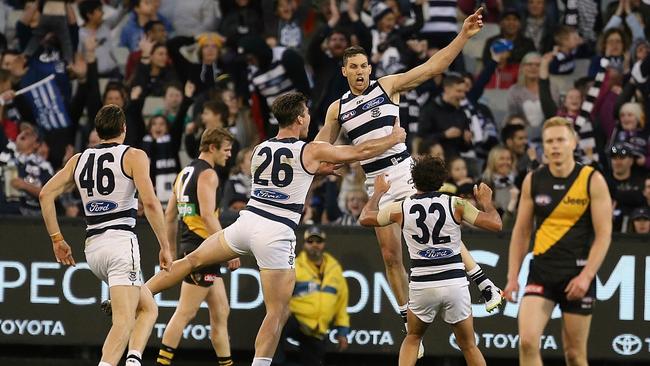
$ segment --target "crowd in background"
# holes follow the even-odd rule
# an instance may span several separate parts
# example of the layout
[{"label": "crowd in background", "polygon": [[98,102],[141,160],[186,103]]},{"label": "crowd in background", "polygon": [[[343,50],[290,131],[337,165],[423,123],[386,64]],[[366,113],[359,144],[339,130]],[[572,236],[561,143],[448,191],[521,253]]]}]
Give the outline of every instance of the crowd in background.
[{"label": "crowd in background", "polygon": [[[158,197],[165,204],[181,166],[197,156],[200,137],[203,130],[222,125],[234,134],[233,158],[224,169],[219,169],[221,217],[225,222],[234,219],[250,197],[250,160],[254,145],[277,133],[277,123],[270,112],[270,105],[279,94],[293,89],[309,96],[312,120],[308,139],[313,139],[324,119],[327,107],[349,89],[340,71],[342,53],[348,46],[359,45],[367,51],[375,78],[408,70],[424,61],[452,40],[465,16],[473,12],[477,1],[397,0],[42,0],[38,1],[4,0],[0,5],[0,128],[0,214],[39,216],[39,189],[73,154],[100,143],[92,124],[97,111],[105,104],[121,105],[127,116],[126,144],[145,150],[149,156],[151,176]],[[650,233],[650,129],[646,120],[650,110],[650,43],[646,40],[650,33],[650,0],[488,0],[479,2],[484,8],[485,29],[470,41],[448,72],[401,96],[400,122],[408,131],[408,147],[413,156],[428,154],[444,158],[450,171],[446,191],[472,199],[472,186],[481,180],[493,188],[495,202],[507,226],[514,222],[520,188],[524,175],[544,163],[541,140],[542,121],[556,115],[572,120],[578,135],[577,160],[598,167],[606,176],[615,206],[613,221],[617,232]],[[303,217],[304,223],[355,225],[367,198],[363,171],[358,163],[344,167],[340,176],[318,176],[312,185]],[[82,215],[81,200],[73,190],[58,202],[59,214],[74,217]],[[338,142],[348,143],[345,135]]]}]

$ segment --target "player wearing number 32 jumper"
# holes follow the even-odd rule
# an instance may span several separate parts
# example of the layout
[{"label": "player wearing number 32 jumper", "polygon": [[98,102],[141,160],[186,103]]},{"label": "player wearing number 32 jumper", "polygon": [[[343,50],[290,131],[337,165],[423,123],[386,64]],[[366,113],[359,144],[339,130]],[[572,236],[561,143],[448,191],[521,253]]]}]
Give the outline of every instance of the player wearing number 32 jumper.
[{"label": "player wearing number 32 jumper", "polygon": [[149,174],[149,160],[143,151],[123,145],[126,132],[126,120],[123,111],[115,105],[106,105],[98,113],[94,124],[102,143],[72,157],[66,164],[43,188],[39,197],[47,230],[50,235],[56,260],[65,265],[75,265],[71,248],[65,241],[58,225],[54,201],[59,195],[76,186],[81,196],[87,223],[85,250],[86,259],[91,270],[100,279],[108,284],[112,301],[112,326],[105,341],[99,366],[117,366],[127,344],[129,344],[126,366],[140,366],[142,354],[157,317],[157,309],[151,293],[142,283],[140,269],[140,256],[137,236],[134,232],[139,197],[143,204],[146,216],[157,238],[161,248],[159,256],[161,269],[168,270],[172,261],[164,224],[162,207],[155,194]]},{"label": "player wearing number 32 jumper", "polygon": [[326,142],[315,142],[307,143],[299,140],[307,134],[310,118],[306,104],[307,98],[299,93],[291,92],[282,95],[273,102],[272,111],[281,126],[277,135],[255,147],[251,164],[251,171],[253,178],[251,199],[236,221],[229,227],[210,236],[194,251],[181,260],[175,261],[170,272],[160,272],[147,282],[147,286],[153,293],[157,293],[176,284],[196,268],[214,263],[220,263],[247,254],[253,254],[259,267],[266,312],[255,342],[255,355],[252,366],[270,366],[283,327],[289,314],[288,306],[295,284],[295,229],[299,223],[305,200],[315,172],[319,169],[321,162],[342,163],[363,160],[378,156],[394,145],[405,141],[406,134],[396,121],[390,134],[353,146],[334,146]]}]

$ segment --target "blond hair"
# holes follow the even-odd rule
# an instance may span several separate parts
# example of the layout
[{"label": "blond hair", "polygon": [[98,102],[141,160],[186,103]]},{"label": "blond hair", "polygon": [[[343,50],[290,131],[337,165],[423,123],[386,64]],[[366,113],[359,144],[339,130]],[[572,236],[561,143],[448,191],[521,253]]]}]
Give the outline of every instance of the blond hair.
[{"label": "blond hair", "polygon": [[224,141],[228,141],[232,143],[234,140],[234,136],[227,130],[221,127],[216,127],[218,128],[207,129],[204,131],[201,137],[199,149],[202,152],[206,152],[210,150],[210,145],[215,145],[217,149],[221,148]]},{"label": "blond hair", "polygon": [[542,132],[551,127],[555,127],[560,126],[566,127],[577,139],[577,133],[575,130],[571,121],[563,117],[553,117],[551,118],[546,120],[544,123],[542,128]]},{"label": "blond hair", "polygon": [[628,102],[628,103],[623,104],[623,105],[620,109],[619,114],[622,112],[628,112],[634,114],[637,119],[638,124],[638,128],[640,129],[644,128],[645,124],[645,115],[641,106],[639,103]]}]

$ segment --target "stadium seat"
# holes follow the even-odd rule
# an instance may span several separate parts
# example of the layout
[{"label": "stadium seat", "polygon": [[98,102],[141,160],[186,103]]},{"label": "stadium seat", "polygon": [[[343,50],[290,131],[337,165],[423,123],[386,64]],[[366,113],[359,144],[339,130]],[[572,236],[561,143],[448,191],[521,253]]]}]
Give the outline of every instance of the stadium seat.
[{"label": "stadium seat", "polygon": [[498,126],[502,126],[504,121],[508,114],[507,91],[498,89],[486,89],[481,99],[481,102],[489,106],[494,116],[495,121]]}]

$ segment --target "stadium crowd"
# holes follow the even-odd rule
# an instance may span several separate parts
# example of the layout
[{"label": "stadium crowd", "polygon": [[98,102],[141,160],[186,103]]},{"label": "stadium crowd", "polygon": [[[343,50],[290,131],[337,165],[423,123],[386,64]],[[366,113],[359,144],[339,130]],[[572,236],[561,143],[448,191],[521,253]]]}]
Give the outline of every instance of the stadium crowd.
[{"label": "stadium crowd", "polygon": [[[269,106],[280,93],[296,89],[309,97],[312,120],[308,138],[313,139],[324,119],[327,107],[349,89],[340,71],[342,53],[348,46],[359,45],[367,51],[376,78],[416,67],[455,37],[464,16],[472,13],[478,1],[396,0],[81,0],[3,0],[0,4],[0,170],[0,215],[40,216],[38,197],[41,186],[75,153],[100,142],[92,124],[101,105],[116,104],[128,115],[126,144],[143,149],[150,156],[152,181],[163,205],[168,200],[176,175],[189,159],[196,158],[202,130],[221,125],[236,135],[232,160],[219,172],[222,221],[232,221],[250,198],[250,160],[253,146],[278,131]],[[650,112],[650,26],[650,0],[485,0],[485,29],[470,41],[448,72],[401,96],[401,124],[407,131],[410,154],[444,156],[450,172],[446,190],[471,199],[473,185],[481,180],[491,186],[506,228],[514,222],[521,183],[526,173],[544,163],[539,132],[544,119],[559,115],[573,121],[579,141],[576,153],[580,162],[597,166],[606,176],[615,206],[613,221],[616,232],[650,233],[650,129],[646,120]],[[306,224],[355,225],[367,198],[361,166],[353,163],[343,168],[340,175],[318,176],[313,183],[302,220]],[[58,202],[58,213],[71,217],[84,215],[78,194],[71,192]]]}]

